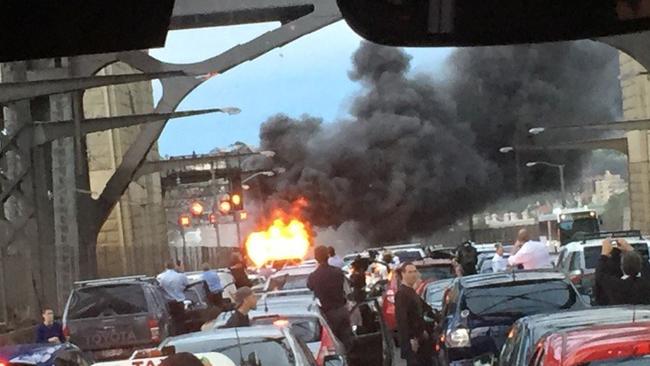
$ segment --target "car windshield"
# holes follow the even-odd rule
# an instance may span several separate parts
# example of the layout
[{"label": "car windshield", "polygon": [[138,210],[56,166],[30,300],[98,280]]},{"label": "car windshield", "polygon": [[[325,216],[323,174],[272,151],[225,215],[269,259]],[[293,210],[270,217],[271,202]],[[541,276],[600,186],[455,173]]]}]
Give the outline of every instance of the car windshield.
[{"label": "car windshield", "polygon": [[[306,343],[317,342],[321,340],[321,327],[318,318],[292,317],[284,317],[281,319],[285,319],[290,323],[293,332],[296,337]],[[255,318],[252,322],[257,325],[271,325],[280,318],[274,317],[262,317],[260,318]]]},{"label": "car windshield", "polygon": [[517,282],[477,288],[465,289],[464,304],[463,308],[469,310],[471,314],[479,317],[493,315],[522,316],[548,312],[571,308],[577,301],[576,293],[570,285],[560,280],[548,281]]},{"label": "car windshield", "polygon": [[599,224],[597,218],[582,218],[574,220],[570,218],[565,221],[560,222],[559,225],[561,240],[563,242],[580,239],[583,235],[588,234],[594,233],[599,231]]},{"label": "car windshield", "polygon": [[423,259],[421,254],[420,251],[416,250],[402,250],[398,251],[394,251],[393,255],[398,257],[401,263],[402,262],[411,261],[415,261]]},{"label": "car windshield", "polygon": [[269,280],[268,291],[289,290],[299,289],[303,289],[307,288],[307,280],[309,275],[291,275],[287,274],[275,277],[274,277]]},{"label": "car windshield", "polygon": [[127,284],[129,285],[120,285],[100,286],[83,288],[75,290],[72,295],[67,315],[68,319],[74,319],[93,318],[103,316],[108,316],[134,314],[148,312],[148,307],[144,292],[143,287],[139,285]]},{"label": "car windshield", "polygon": [[450,265],[428,266],[418,266],[418,270],[420,273],[422,280],[427,280],[432,281],[445,279],[452,278],[454,274],[452,266]]},{"label": "car windshield", "polygon": [[248,337],[250,338],[230,339],[214,339],[194,341],[190,338],[170,342],[164,346],[174,346],[177,352],[201,353],[202,352],[218,352],[225,355],[239,366],[242,359],[247,360],[250,354],[256,355],[262,365],[295,365],[295,358],[286,339],[282,338]]}]

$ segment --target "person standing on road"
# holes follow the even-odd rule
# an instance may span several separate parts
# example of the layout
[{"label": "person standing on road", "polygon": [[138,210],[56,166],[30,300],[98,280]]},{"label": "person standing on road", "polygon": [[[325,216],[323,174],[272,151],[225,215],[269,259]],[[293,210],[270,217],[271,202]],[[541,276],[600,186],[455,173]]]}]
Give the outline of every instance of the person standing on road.
[{"label": "person standing on road", "polygon": [[229,328],[250,326],[250,320],[248,315],[251,310],[255,310],[257,307],[257,298],[253,291],[248,287],[241,287],[236,292],[234,296],[236,309],[230,317],[224,326],[224,328]]},{"label": "person standing on road", "polygon": [[222,299],[223,287],[221,281],[219,277],[215,272],[211,270],[209,263],[204,263],[202,266],[203,271],[202,276],[202,280],[205,281],[208,286],[209,293],[208,294],[208,298],[211,303],[216,306],[221,307],[223,298]]},{"label": "person standing on road", "polygon": [[552,268],[552,261],[547,248],[542,242],[531,240],[527,230],[525,229],[521,229],[518,234],[518,238],[513,248],[513,254],[508,259],[508,264],[512,267],[522,266],[524,270],[547,268]]},{"label": "person standing on road", "polygon": [[36,329],[36,343],[54,343],[52,344],[65,343],[66,339],[63,332],[62,325],[54,320],[54,313],[53,309],[49,308],[44,308],[42,314],[43,322],[38,325]]},{"label": "person standing on road", "polygon": [[406,262],[400,267],[399,274],[401,278],[401,283],[395,296],[395,308],[398,336],[399,342],[401,346],[401,357],[406,360],[407,366],[424,366],[431,365],[433,357],[432,351],[433,349],[432,342],[429,335],[426,330],[426,324],[424,320],[424,315],[427,310],[428,306],[416,292],[414,288],[420,276],[416,266],[409,262]]},{"label": "person standing on road", "polygon": [[175,335],[183,334],[186,332],[185,321],[185,289],[188,285],[188,280],[185,274],[181,273],[176,270],[177,267],[175,261],[169,261],[166,265],[166,270],[157,277],[160,285],[163,290],[168,303],[169,310],[174,324]]},{"label": "person standing on road", "polygon": [[462,268],[462,271],[464,276],[476,274],[477,270],[476,268],[478,261],[478,256],[477,251],[470,241],[466,241],[460,245],[457,249],[457,257],[456,259],[458,263]]},{"label": "person standing on road", "polygon": [[350,317],[344,290],[345,276],[341,270],[328,264],[329,255],[327,246],[317,246],[314,250],[315,258],[318,263],[318,267],[308,276],[307,287],[314,292],[315,296],[319,299],[321,310],[336,337],[343,343],[345,347],[349,350],[352,344],[353,338]]},{"label": "person standing on road", "polygon": [[495,244],[496,252],[493,258],[492,259],[492,268],[493,272],[497,273],[498,272],[503,272],[507,270],[508,263],[507,259],[503,257],[504,253],[504,249],[502,244]]},{"label": "person standing on road", "polygon": [[[608,305],[621,305],[625,304],[634,305],[650,305],[650,279],[647,274],[647,270],[643,264],[643,259],[625,239],[610,240],[612,239],[605,239],[602,244],[601,255],[596,268],[595,279],[595,286],[602,291],[595,300],[599,303],[604,303]],[[620,257],[612,255],[614,251],[614,242],[621,253]],[[616,270],[616,266],[621,268],[623,276],[620,276],[620,272]]]}]

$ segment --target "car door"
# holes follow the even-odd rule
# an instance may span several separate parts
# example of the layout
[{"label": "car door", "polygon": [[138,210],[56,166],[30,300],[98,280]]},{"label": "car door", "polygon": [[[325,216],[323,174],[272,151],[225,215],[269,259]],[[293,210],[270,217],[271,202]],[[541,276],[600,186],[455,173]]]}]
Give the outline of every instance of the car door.
[{"label": "car door", "polygon": [[375,365],[392,366],[393,349],[392,334],[388,328],[382,316],[381,309],[376,299],[370,299],[363,302],[357,303],[352,310],[353,313],[358,312],[353,318],[357,319],[358,323],[353,326],[354,332],[353,340],[351,348],[348,354],[349,362],[351,366]]}]

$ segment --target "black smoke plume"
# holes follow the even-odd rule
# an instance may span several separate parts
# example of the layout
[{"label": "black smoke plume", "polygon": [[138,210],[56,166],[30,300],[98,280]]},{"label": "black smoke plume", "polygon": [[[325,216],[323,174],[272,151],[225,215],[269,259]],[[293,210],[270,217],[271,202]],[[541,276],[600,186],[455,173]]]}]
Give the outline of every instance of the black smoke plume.
[{"label": "black smoke plume", "polygon": [[[327,124],[317,117],[306,116],[296,119],[280,114],[269,118],[262,126],[260,134],[262,149],[276,151],[275,164],[287,168],[286,172],[259,187],[268,207],[286,206],[298,197],[305,197],[310,203],[305,212],[312,224],[323,227],[354,221],[369,241],[382,242],[408,239],[417,235],[424,235],[480,209],[495,199],[513,191],[513,158],[498,153],[499,146],[512,145],[515,131],[542,124],[605,120],[614,117],[616,101],[616,53],[604,47],[584,42],[551,45],[466,49],[456,51],[450,58],[451,67],[444,82],[436,81],[425,75],[409,75],[410,57],[399,49],[363,43],[354,55],[350,78],[362,84],[363,91],[352,103],[349,119]],[[535,181],[537,190],[557,178],[545,180],[543,176]],[[551,156],[543,154],[533,158],[564,159],[566,154]]]}]

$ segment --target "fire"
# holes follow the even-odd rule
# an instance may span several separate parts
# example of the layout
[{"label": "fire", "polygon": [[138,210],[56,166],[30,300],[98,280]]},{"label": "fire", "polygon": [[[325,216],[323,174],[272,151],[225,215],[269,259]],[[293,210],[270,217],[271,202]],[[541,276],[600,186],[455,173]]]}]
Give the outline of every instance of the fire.
[{"label": "fire", "polygon": [[245,244],[249,259],[258,267],[271,260],[292,259],[302,259],[306,256],[310,246],[310,237],[307,229],[304,223],[297,219],[291,219],[287,224],[286,220],[279,218],[274,220],[270,227],[266,231],[255,232],[249,235]]}]

